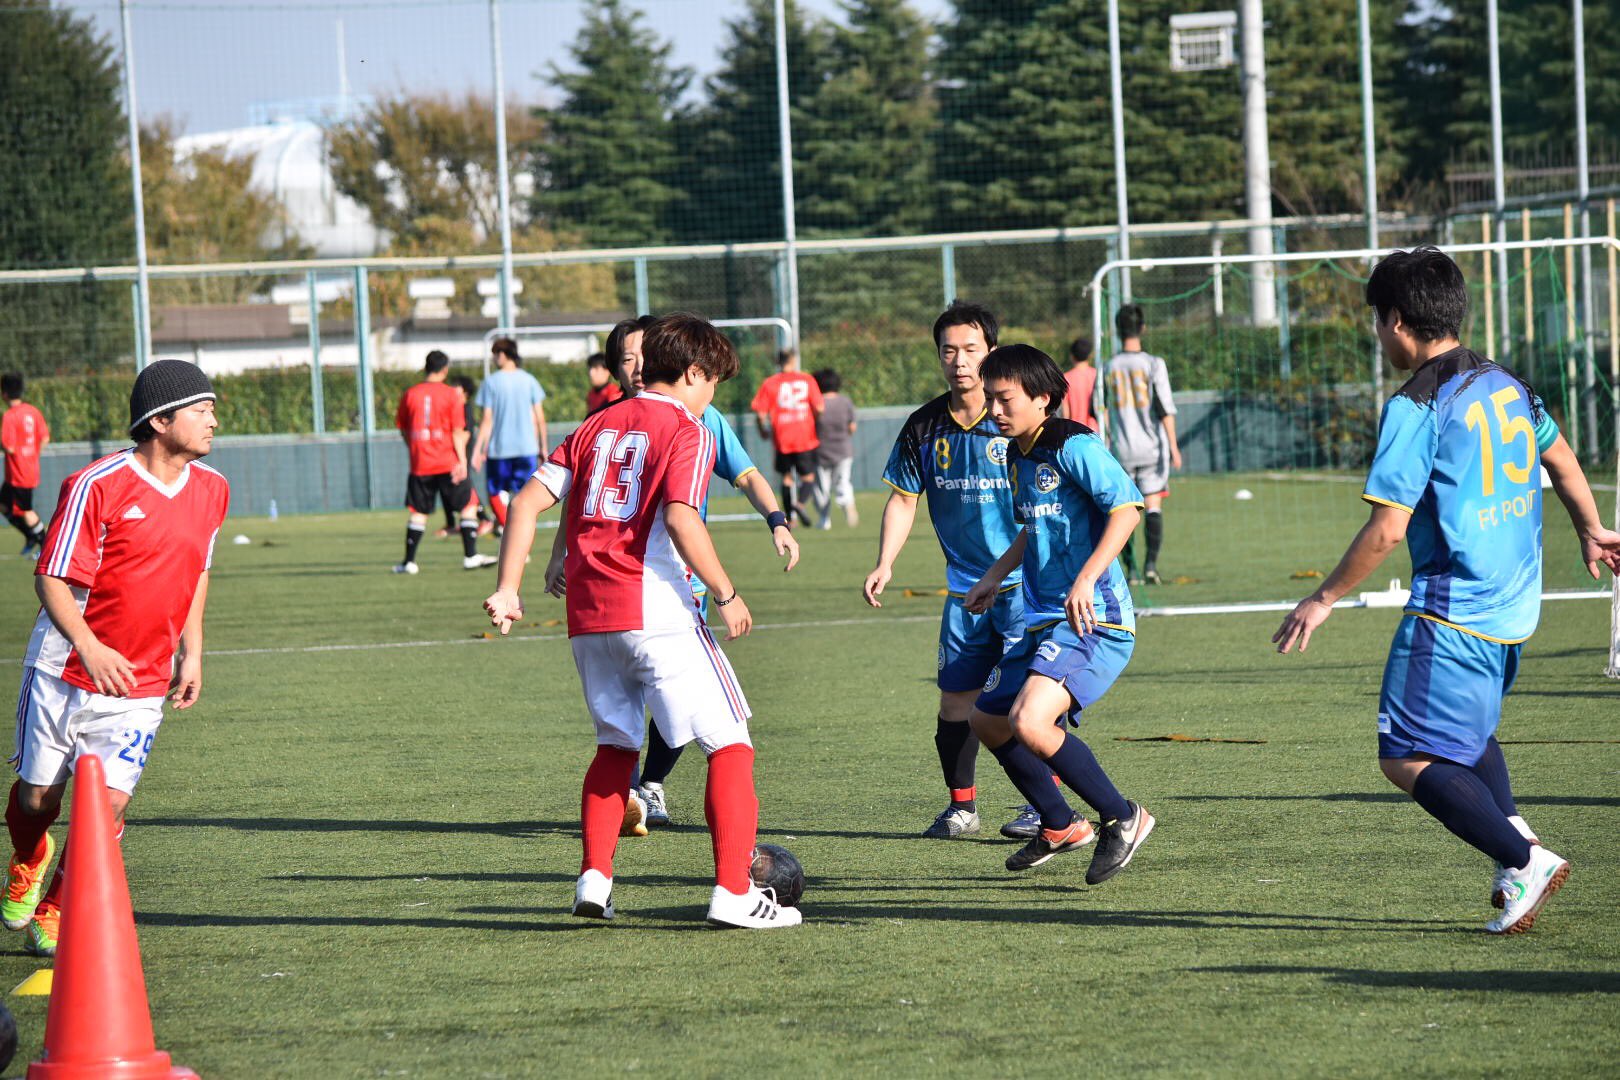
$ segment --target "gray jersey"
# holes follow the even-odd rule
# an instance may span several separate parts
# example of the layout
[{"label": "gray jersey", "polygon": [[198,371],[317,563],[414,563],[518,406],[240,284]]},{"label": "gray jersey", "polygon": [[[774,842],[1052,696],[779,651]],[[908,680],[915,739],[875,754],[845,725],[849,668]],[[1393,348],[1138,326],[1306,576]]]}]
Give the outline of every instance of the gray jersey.
[{"label": "gray jersey", "polygon": [[816,451],[818,466],[829,467],[840,461],[853,457],[853,437],[849,430],[849,425],[856,420],[856,411],[851,399],[837,393],[824,395],[824,411],[817,417],[817,433],[821,443]]},{"label": "gray jersey", "polygon": [[1106,363],[1103,374],[1109,408],[1109,432],[1111,445],[1118,460],[1126,466],[1147,466],[1168,455],[1168,443],[1160,421],[1176,413],[1165,361],[1160,357],[1140,351],[1117,353]]}]

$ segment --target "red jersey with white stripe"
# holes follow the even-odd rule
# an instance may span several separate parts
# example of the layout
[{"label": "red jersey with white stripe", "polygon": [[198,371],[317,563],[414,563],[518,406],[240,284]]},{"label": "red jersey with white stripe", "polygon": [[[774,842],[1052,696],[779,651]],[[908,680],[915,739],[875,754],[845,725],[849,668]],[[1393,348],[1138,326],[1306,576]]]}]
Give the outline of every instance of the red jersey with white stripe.
[{"label": "red jersey with white stripe", "polygon": [[[141,466],[130,449],[101,459],[65,479],[35,573],[61,578],[71,586],[88,625],[100,642],[123,655],[134,667],[134,697],[162,696],[169,688],[176,648],[201,575],[210,565],[214,544],[229,507],[229,485],[220,473],[196,460],[187,465],[173,485],[165,485]],[[97,690],[76,652],[41,608],[23,662],[91,692]]]},{"label": "red jersey with white stripe", "polygon": [[25,402],[19,402],[6,409],[0,420],[0,449],[4,450],[5,460],[4,480],[9,487],[29,489],[37,487],[39,482],[39,456],[42,445],[49,439],[49,430],[43,416],[37,408]]},{"label": "red jersey with white stripe", "polygon": [[411,476],[430,476],[452,472],[458,462],[453,433],[465,429],[465,414],[463,400],[454,387],[444,382],[423,382],[409,388],[402,397],[396,412],[396,426],[406,437],[409,450]]},{"label": "red jersey with white stripe", "polygon": [[675,501],[701,510],[716,457],[714,436],[676,399],[650,391],[589,416],[551,455],[536,476],[565,505],[567,605],[569,636],[592,633],[693,627],[698,617],[687,568],[664,525],[663,509]]},{"label": "red jersey with white stripe", "polygon": [[780,371],[762,382],[751,405],[753,411],[766,416],[770,422],[775,449],[783,455],[815,450],[820,444],[816,429],[816,414],[823,405],[823,396],[817,383],[811,375],[800,371]]}]

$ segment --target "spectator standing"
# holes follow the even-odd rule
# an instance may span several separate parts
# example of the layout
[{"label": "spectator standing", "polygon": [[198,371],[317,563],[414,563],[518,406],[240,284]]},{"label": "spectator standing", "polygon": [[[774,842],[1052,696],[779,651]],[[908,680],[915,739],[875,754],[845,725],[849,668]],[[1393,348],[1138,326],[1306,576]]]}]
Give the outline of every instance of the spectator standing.
[{"label": "spectator standing", "polygon": [[819,529],[831,529],[831,509],[834,502],[843,509],[847,523],[851,528],[859,524],[851,478],[854,452],[853,439],[857,429],[856,409],[851,400],[841,393],[841,377],[834,369],[823,369],[813,374],[823,396],[823,409],[817,416],[817,435],[820,442],[816,452],[817,474],[815,498],[819,514]]},{"label": "spectator standing", "polygon": [[492,357],[497,366],[479,388],[474,402],[482,411],[472,465],[473,469],[484,468],[490,504],[498,523],[505,527],[507,502],[537,470],[540,457],[549,451],[543,403],[547,395],[533,375],[522,370],[516,341],[504,336],[491,343]]}]

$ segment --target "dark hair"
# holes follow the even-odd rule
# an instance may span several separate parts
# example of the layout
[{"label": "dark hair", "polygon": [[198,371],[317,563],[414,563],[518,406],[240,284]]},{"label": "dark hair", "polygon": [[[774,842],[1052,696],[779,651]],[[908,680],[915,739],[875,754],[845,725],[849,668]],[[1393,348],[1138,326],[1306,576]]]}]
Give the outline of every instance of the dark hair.
[{"label": "dark hair", "polygon": [[1076,337],[1069,347],[1069,356],[1072,362],[1077,363],[1083,362],[1091,359],[1093,355],[1093,344],[1087,336]]},{"label": "dark hair", "polygon": [[462,390],[470,400],[474,396],[476,389],[476,385],[470,376],[464,375],[456,375],[451,377],[447,380],[450,384],[455,386]]},{"label": "dark hair", "polygon": [[441,350],[434,349],[426,355],[424,367],[425,373],[431,375],[444,371],[449,367],[450,361],[447,355]]},{"label": "dark hair", "polygon": [[491,351],[496,354],[504,355],[511,359],[514,364],[521,365],[521,360],[515,340],[510,337],[498,337],[491,344]]},{"label": "dark hair", "polygon": [[1043,394],[1049,398],[1046,410],[1048,416],[1053,415],[1063,403],[1068,381],[1052,358],[1037,348],[1026,344],[1014,344],[994,349],[989,353],[981,367],[980,378],[986,382],[993,379],[1015,382],[1032,398]]},{"label": "dark hair", "polygon": [[587,369],[599,369],[611,370],[607,356],[604,352],[594,352],[587,357],[586,363]]},{"label": "dark hair", "polygon": [[142,420],[129,434],[136,446],[157,438],[157,433],[152,424],[153,420],[161,418],[168,422],[172,423],[176,416],[178,409],[169,409]]},{"label": "dark hair", "polygon": [[798,348],[790,346],[779,350],[776,358],[776,362],[779,367],[785,366],[798,356]]},{"label": "dark hair", "polygon": [[1115,323],[1117,331],[1122,339],[1127,338],[1139,337],[1146,324],[1144,312],[1140,305],[1132,303],[1123,305],[1116,314]]},{"label": "dark hair", "polygon": [[678,381],[690,367],[695,365],[709,378],[722,382],[735,376],[741,367],[732,342],[709,321],[692,313],[676,312],[658,318],[644,333],[642,378],[645,383],[672,383]]},{"label": "dark hair", "polygon": [[9,400],[22,398],[25,384],[23,376],[19,373],[9,372],[0,377],[0,395]]},{"label": "dark hair", "polygon": [[1428,342],[1458,337],[1467,309],[1467,289],[1461,270],[1452,259],[1435,247],[1426,244],[1409,251],[1393,251],[1373,269],[1365,288],[1366,302],[1376,310],[1380,321],[1387,322],[1391,310],[1398,311],[1405,326],[1419,342]]},{"label": "dark hair", "polygon": [[992,349],[997,345],[998,327],[996,317],[988,308],[977,303],[954,300],[937,319],[933,326],[933,338],[937,348],[941,345],[944,332],[952,326],[975,326],[980,329],[987,346]]},{"label": "dark hair", "polygon": [[611,330],[605,344],[605,351],[610,368],[616,376],[624,360],[624,343],[629,334],[647,331],[657,320],[649,314],[620,320]]},{"label": "dark hair", "polygon": [[842,381],[840,376],[836,370],[829,368],[824,368],[813,373],[813,377],[817,383],[820,390],[824,393],[832,393],[837,392],[841,389]]}]

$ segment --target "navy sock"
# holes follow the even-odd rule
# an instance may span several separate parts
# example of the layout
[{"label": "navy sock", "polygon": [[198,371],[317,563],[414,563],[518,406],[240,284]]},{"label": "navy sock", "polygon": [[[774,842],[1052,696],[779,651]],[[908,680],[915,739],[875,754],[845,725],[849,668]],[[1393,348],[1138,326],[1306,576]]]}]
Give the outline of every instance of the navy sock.
[{"label": "navy sock", "polygon": [[1518,814],[1503,753],[1497,740],[1492,736],[1488,741],[1485,752],[1471,770],[1489,789],[1496,804],[1509,818]]},{"label": "navy sock", "polygon": [[1029,803],[1040,812],[1043,828],[1062,829],[1073,823],[1074,815],[1058,788],[1052,783],[1050,771],[1039,757],[1013,737],[992,751],[1015,786]]},{"label": "navy sock", "polygon": [[1083,800],[1095,809],[1103,823],[1127,819],[1132,815],[1128,804],[1108,777],[1088,746],[1071,733],[1066,733],[1063,744],[1047,763],[1064,784],[1081,796]]},{"label": "navy sock", "polygon": [[939,716],[936,720],[936,732],[934,740],[946,786],[954,791],[975,788],[976,760],[979,743],[968,722],[952,723]]},{"label": "navy sock", "polygon": [[662,784],[678,761],[684,747],[671,748],[665,741],[655,723],[650,728],[647,753],[642,771],[642,778],[644,782]]},{"label": "navy sock", "polygon": [[1516,869],[1525,867],[1530,859],[1530,844],[1516,829],[1498,805],[1485,783],[1469,769],[1451,762],[1437,761],[1429,764],[1419,775],[1412,791],[1414,800],[1449,830],[1502,865]]}]

